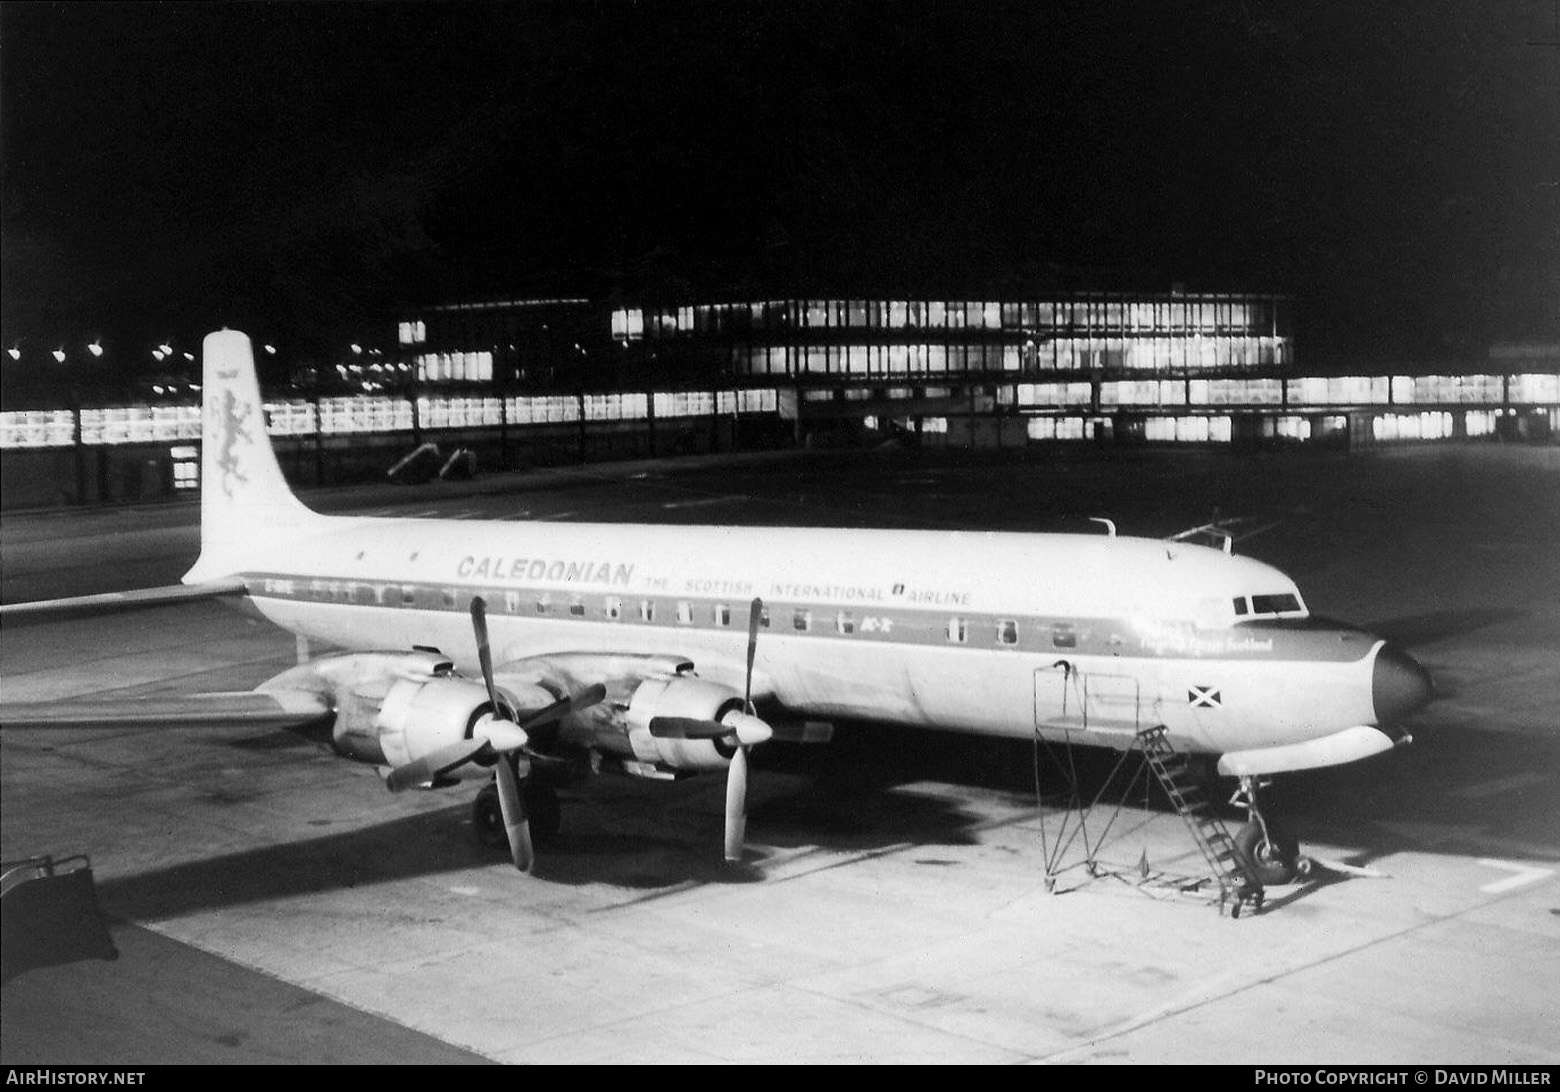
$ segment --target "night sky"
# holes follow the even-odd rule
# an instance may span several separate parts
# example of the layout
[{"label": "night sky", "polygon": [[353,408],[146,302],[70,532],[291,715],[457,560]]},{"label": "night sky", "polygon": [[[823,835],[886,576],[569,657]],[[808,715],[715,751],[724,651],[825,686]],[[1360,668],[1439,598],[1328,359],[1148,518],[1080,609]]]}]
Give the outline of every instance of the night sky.
[{"label": "night sky", "polygon": [[3,335],[7,346],[93,333],[128,344],[231,325],[302,345],[381,327],[406,304],[498,297],[614,293],[687,300],[785,294],[968,296],[1079,288],[1290,292],[1298,298],[1303,366],[1476,360],[1493,338],[1560,337],[1560,34],[1555,0],[1400,3],[949,3],[17,3],[0,4],[0,196],[3,200]]}]

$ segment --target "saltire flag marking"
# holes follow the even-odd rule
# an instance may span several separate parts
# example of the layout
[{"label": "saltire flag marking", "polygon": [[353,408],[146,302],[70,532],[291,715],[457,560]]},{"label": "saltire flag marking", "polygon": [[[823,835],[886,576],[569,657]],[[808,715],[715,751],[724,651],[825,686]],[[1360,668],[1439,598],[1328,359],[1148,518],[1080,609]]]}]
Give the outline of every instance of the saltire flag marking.
[{"label": "saltire flag marking", "polygon": [[1197,708],[1219,708],[1222,704],[1222,698],[1220,690],[1212,686],[1192,686],[1188,691],[1188,704]]}]

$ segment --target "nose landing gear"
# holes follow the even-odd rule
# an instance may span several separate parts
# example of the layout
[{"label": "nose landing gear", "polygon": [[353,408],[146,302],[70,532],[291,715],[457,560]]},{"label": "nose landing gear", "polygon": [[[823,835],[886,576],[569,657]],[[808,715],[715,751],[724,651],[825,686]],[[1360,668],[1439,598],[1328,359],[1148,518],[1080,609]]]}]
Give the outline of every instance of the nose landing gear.
[{"label": "nose landing gear", "polygon": [[1264,886],[1288,884],[1309,871],[1309,863],[1301,858],[1296,838],[1276,820],[1265,815],[1258,802],[1257,791],[1269,783],[1244,774],[1230,803],[1248,810],[1250,817],[1234,837],[1235,847],[1255,880]]}]

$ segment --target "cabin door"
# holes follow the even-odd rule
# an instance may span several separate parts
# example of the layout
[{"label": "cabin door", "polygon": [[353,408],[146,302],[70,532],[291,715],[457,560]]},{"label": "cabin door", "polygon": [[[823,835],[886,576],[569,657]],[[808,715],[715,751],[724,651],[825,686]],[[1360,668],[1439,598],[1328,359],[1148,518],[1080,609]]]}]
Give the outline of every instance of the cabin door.
[{"label": "cabin door", "polygon": [[1068,663],[1060,662],[1055,666],[1037,669],[1034,673],[1034,721],[1036,729],[1065,729],[1128,736],[1159,723],[1157,704],[1151,697],[1145,704],[1141,681],[1134,675],[1091,672],[1080,670]]}]

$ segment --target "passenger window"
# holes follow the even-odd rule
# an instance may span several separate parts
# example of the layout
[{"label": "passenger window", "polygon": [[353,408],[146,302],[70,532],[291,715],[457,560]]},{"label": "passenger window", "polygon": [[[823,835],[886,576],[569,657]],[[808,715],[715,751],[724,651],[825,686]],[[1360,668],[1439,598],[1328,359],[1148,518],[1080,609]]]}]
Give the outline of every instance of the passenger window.
[{"label": "passenger window", "polygon": [[1248,614],[1248,605],[1245,597],[1236,597],[1233,601],[1234,612],[1236,616],[1243,616]]},{"label": "passenger window", "polygon": [[965,619],[958,617],[953,617],[948,620],[947,631],[948,642],[964,644],[967,639],[967,624]]},{"label": "passenger window", "polygon": [[714,621],[717,625],[725,627],[731,625],[731,608],[729,604],[721,603],[715,605],[713,612]]},{"label": "passenger window", "polygon": [[854,617],[851,612],[841,612],[837,615],[836,624],[837,630],[840,634],[847,635],[851,634],[855,632],[856,625]]},{"label": "passenger window", "polygon": [[417,600],[416,591],[416,587],[412,585],[407,585],[402,587],[402,605],[408,607],[412,607],[416,605]]},{"label": "passenger window", "polygon": [[998,621],[997,632],[997,640],[1000,645],[1016,645],[1018,641],[1018,626],[1016,620],[1003,619]]},{"label": "passenger window", "polygon": [[639,606],[639,612],[641,620],[645,622],[653,622],[655,617],[655,602],[651,600],[642,600]]},{"label": "passenger window", "polygon": [[806,632],[810,630],[811,620],[811,612],[806,610],[795,610],[793,617],[793,625],[795,630],[799,632]]},{"label": "passenger window", "polygon": [[693,623],[693,609],[690,601],[678,601],[676,610],[678,624],[688,625]]},{"label": "passenger window", "polygon": [[504,599],[506,611],[511,614],[516,614],[520,612],[521,608],[521,595],[517,592],[506,592]]},{"label": "passenger window", "polygon": [[578,600],[573,600],[569,606],[569,612],[572,616],[579,617],[583,617],[585,613],[585,607],[582,601]]},{"label": "passenger window", "polygon": [[1070,625],[1055,625],[1053,629],[1052,641],[1055,648],[1075,648],[1077,644],[1077,633]]},{"label": "passenger window", "polygon": [[604,613],[607,618],[611,620],[618,620],[621,618],[622,606],[622,602],[620,598],[614,597],[610,597],[605,600],[604,607]]},{"label": "passenger window", "polygon": [[455,609],[457,599],[454,589],[447,588],[442,590],[441,598],[443,605],[446,609]]},{"label": "passenger window", "polygon": [[551,606],[551,601],[549,597],[544,596],[539,598],[535,602],[535,609],[538,614],[545,614],[550,612]]}]

